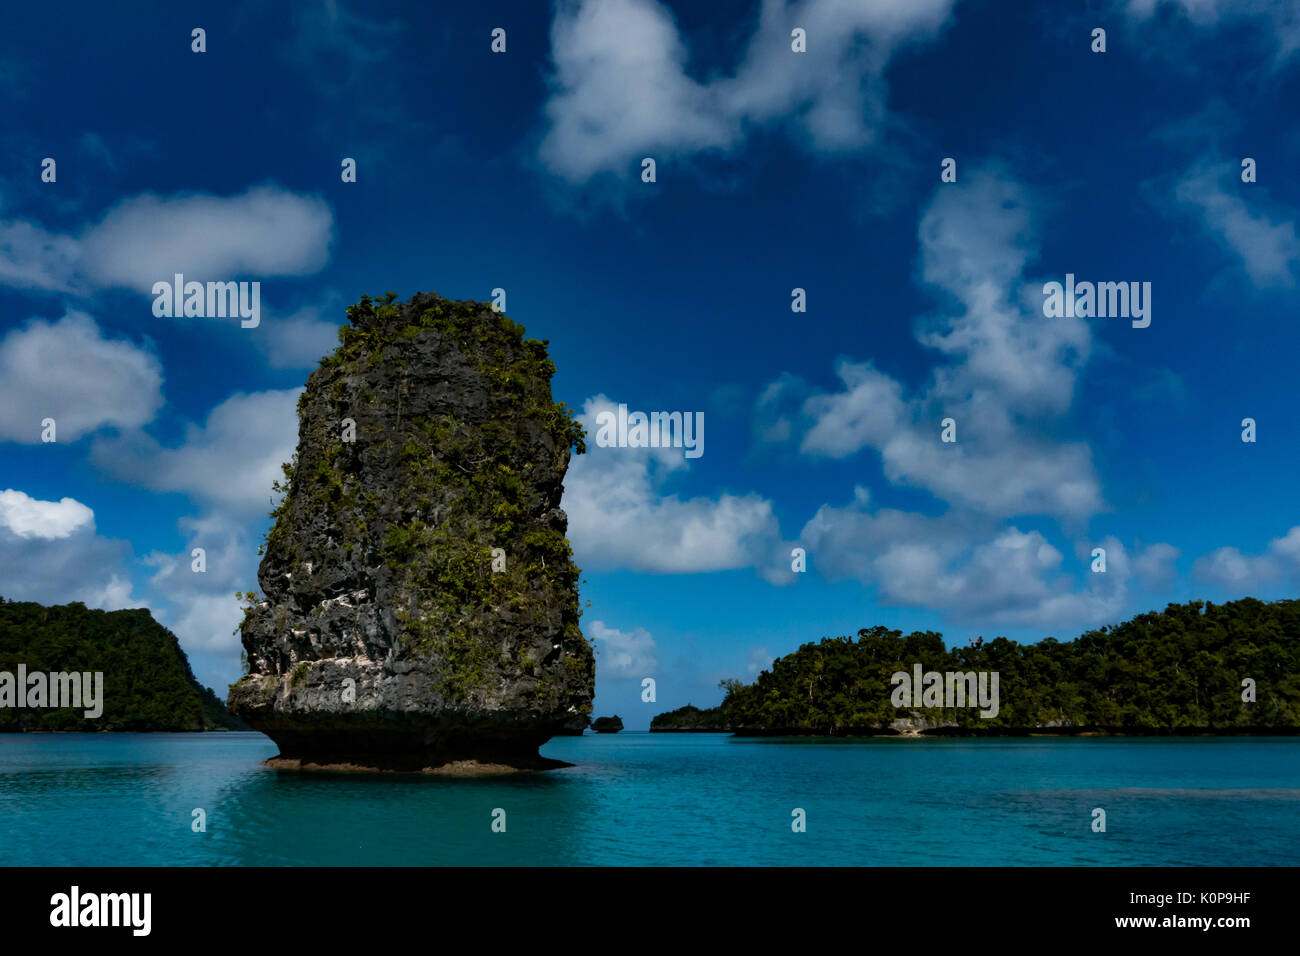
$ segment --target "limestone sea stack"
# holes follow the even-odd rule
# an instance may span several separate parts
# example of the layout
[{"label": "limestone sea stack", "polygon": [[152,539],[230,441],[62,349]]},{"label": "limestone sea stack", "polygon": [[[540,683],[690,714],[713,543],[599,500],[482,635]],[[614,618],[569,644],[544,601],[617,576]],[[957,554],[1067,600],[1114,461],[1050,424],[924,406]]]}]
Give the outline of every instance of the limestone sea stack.
[{"label": "limestone sea stack", "polygon": [[257,573],[262,595],[251,594],[241,630],[249,671],[230,690],[229,709],[280,745],[279,766],[406,770],[536,768],[555,765],[538,757],[538,747],[567,727],[584,726],[590,717],[594,680],[594,654],[579,628],[578,580],[560,504],[571,449],[584,452],[583,431],[566,405],[552,401],[547,342],[524,338],[524,328],[485,304],[417,294],[404,304],[393,293],[349,307],[339,346],[310,376],[298,404],[299,439]]}]

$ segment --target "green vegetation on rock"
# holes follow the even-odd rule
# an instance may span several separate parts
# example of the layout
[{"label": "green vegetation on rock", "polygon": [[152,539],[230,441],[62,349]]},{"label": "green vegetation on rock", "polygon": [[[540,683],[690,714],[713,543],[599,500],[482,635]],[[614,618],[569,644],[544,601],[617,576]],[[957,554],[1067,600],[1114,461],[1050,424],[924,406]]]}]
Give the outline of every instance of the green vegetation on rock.
[{"label": "green vegetation on rock", "polygon": [[650,732],[728,732],[731,728],[727,723],[720,707],[702,709],[689,704],[683,707],[656,715],[651,719]]},{"label": "green vegetation on rock", "polygon": [[0,708],[0,731],[194,731],[224,729],[248,729],[246,724],[229,714],[214,693],[196,680],[175,635],[155,621],[147,609],[108,611],[89,609],[80,602],[48,607],[35,603],[0,600],[0,670],[15,674],[20,663],[29,672],[103,672],[103,712],[97,719],[84,718],[84,708]]},{"label": "green vegetation on rock", "polygon": [[[878,626],[859,630],[857,640],[845,636],[809,643],[778,659],[751,684],[726,680],[721,713],[736,732],[847,735],[879,732],[896,719],[911,717],[955,727],[933,729],[936,733],[1099,732],[1143,734],[1190,732],[1300,732],[1300,600],[1265,602],[1248,598],[1221,605],[1196,601],[1145,614],[1116,626],[1090,631],[1070,643],[1051,638],[1025,645],[1003,638],[949,650],[940,634],[930,631],[908,634]],[[981,718],[975,708],[895,708],[891,703],[891,675],[920,663],[927,671],[997,671],[1000,675],[1000,709],[997,717]],[[1243,679],[1255,681],[1257,701],[1243,702]]]},{"label": "green vegetation on rock", "polygon": [[[258,573],[262,595],[243,595],[249,609],[241,628],[251,673],[232,689],[232,709],[302,749],[313,747],[312,714],[330,710],[336,748],[366,749],[366,734],[397,734],[429,744],[445,735],[467,749],[480,736],[503,748],[513,739],[541,739],[589,713],[595,669],[592,650],[579,628],[578,574],[566,536],[562,481],[572,453],[585,452],[585,434],[570,408],[552,399],[550,382],[555,370],[544,341],[525,337],[523,327],[484,303],[455,301],[420,292],[404,303],[392,293],[349,306],[339,346],[311,375],[298,405],[299,444],[285,471]],[[356,702],[340,704],[343,681],[358,686]],[[300,661],[312,664],[310,683],[294,672]],[[277,679],[269,693],[261,679],[269,674]]]}]

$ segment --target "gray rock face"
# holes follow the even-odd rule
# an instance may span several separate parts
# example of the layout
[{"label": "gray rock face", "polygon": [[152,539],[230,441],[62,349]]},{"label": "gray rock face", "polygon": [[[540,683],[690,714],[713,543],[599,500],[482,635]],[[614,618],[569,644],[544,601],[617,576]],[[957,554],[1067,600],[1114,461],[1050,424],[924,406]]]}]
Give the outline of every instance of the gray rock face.
[{"label": "gray rock face", "polygon": [[618,714],[611,717],[603,716],[595,719],[592,723],[591,727],[597,733],[615,733],[620,732],[623,728],[623,724]]},{"label": "gray rock face", "polygon": [[901,736],[920,736],[929,731],[944,728],[949,728],[958,726],[955,722],[935,720],[921,717],[903,717],[891,721],[887,724],[888,728],[896,732]]},{"label": "gray rock face", "polygon": [[552,402],[546,343],[523,338],[523,328],[485,305],[419,294],[403,305],[390,296],[350,307],[340,347],[312,373],[299,403],[299,442],[257,575],[264,597],[250,604],[241,630],[250,672],[230,689],[229,708],[278,743],[284,760],[418,770],[465,760],[538,767],[537,747],[566,726],[584,725],[590,714],[594,679],[593,652],[579,629],[578,576],[565,535],[568,520],[559,506],[571,447],[584,451],[582,430],[565,406]]}]

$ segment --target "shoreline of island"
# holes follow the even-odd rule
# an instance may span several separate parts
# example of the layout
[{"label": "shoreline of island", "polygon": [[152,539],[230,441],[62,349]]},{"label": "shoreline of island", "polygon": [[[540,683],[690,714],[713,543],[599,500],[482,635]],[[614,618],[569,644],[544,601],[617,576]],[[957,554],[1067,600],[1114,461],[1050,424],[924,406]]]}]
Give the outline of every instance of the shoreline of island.
[{"label": "shoreline of island", "polygon": [[859,629],[856,637],[827,637],[777,658],[750,682],[723,680],[723,702],[707,709],[688,704],[653,717],[651,733],[729,733],[737,737],[836,738],[1185,737],[1300,736],[1300,689],[1293,678],[1300,670],[1300,601],[1245,598],[1223,604],[1194,600],[1085,633],[1067,642],[1051,637],[1032,643],[976,637],[963,647],[952,647],[935,631],[902,632],[879,626]]}]

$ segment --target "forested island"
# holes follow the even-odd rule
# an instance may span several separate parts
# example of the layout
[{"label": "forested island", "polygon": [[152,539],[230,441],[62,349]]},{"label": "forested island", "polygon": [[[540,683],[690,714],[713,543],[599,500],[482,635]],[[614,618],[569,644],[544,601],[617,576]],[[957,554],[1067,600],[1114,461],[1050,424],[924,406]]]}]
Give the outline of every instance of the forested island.
[{"label": "forested island", "polygon": [[[844,636],[808,643],[776,661],[753,682],[723,681],[726,697],[718,709],[722,723],[741,735],[799,735],[838,736],[912,734],[957,735],[1051,733],[1173,734],[1300,733],[1300,600],[1266,602],[1247,598],[1221,605],[1198,601],[1178,604],[1063,642],[1051,637],[1026,645],[1001,637],[950,650],[939,633],[929,631],[907,634],[879,626],[860,630],[856,639]],[[974,707],[894,707],[894,674],[911,672],[918,663],[926,672],[999,673],[997,716],[983,718]]]},{"label": "forested island", "polygon": [[85,707],[13,706],[0,706],[0,732],[43,731],[193,731],[250,729],[227,711],[215,693],[197,681],[175,635],[156,621],[147,609],[108,611],[89,609],[80,602],[48,607],[37,603],[7,601],[0,596],[0,675],[18,675],[20,666],[27,675],[58,673],[102,674],[102,714],[87,719]]},{"label": "forested island", "polygon": [[730,732],[731,728],[723,715],[721,707],[702,709],[689,704],[683,707],[657,715],[651,719],[650,732],[702,732],[709,733]]}]

